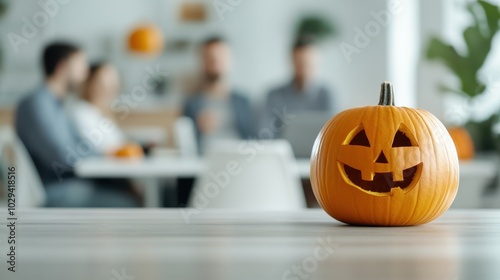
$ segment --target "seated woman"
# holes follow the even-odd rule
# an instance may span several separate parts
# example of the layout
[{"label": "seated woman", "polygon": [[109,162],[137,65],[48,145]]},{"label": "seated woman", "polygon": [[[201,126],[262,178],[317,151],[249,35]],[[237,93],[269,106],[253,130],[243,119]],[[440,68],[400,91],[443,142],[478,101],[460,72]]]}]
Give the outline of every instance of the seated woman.
[{"label": "seated woman", "polygon": [[118,74],[115,68],[109,64],[97,64],[91,66],[88,78],[84,85],[80,98],[69,104],[69,112],[73,118],[80,135],[86,138],[93,144],[95,151],[104,154],[113,154],[120,148],[126,144],[126,138],[124,134],[116,124],[114,120],[111,105],[117,96],[120,82]]},{"label": "seated woman", "polygon": [[[142,148],[138,145],[128,143],[126,136],[118,126],[114,120],[112,108],[112,103],[118,95],[120,82],[118,73],[112,65],[108,64],[97,64],[90,67],[88,78],[84,84],[79,98],[69,102],[67,108],[80,135],[91,142],[94,150],[98,154],[121,157],[141,157],[143,154]],[[110,191],[116,193],[123,193],[133,198],[137,206],[142,198],[135,188],[128,180],[122,179],[94,179],[95,183],[101,187],[101,194],[103,190]],[[134,153],[127,152],[133,150]]]}]

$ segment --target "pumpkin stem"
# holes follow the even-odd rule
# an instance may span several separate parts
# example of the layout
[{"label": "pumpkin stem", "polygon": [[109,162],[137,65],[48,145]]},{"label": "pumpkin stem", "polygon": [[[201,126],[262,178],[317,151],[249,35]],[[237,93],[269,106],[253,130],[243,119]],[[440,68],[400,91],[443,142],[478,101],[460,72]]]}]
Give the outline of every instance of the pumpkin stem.
[{"label": "pumpkin stem", "polygon": [[395,106],[394,100],[394,96],[393,87],[391,83],[386,81],[382,83],[381,87],[379,104],[377,105],[384,106]]}]

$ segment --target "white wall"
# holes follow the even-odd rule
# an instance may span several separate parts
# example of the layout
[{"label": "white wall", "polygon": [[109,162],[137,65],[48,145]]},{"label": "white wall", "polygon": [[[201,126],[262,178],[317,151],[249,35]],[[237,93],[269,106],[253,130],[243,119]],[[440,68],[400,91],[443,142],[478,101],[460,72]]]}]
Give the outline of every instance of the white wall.
[{"label": "white wall", "polygon": [[443,110],[443,95],[438,90],[439,84],[446,80],[447,73],[444,67],[438,63],[425,60],[425,51],[431,36],[444,36],[444,13],[446,9],[443,1],[427,0],[420,1],[420,35],[421,39],[420,46],[420,57],[418,83],[417,106],[429,111],[441,119],[444,117]]},{"label": "white wall", "polygon": [[[140,21],[150,21],[158,23],[164,31],[167,39],[182,38],[197,41],[214,32],[224,34],[233,45],[236,66],[233,78],[236,85],[246,91],[256,101],[262,100],[267,89],[286,81],[289,75],[289,48],[292,42],[292,32],[297,19],[305,13],[313,12],[322,14],[334,20],[339,26],[341,33],[337,38],[320,46],[323,55],[321,70],[322,79],[334,88],[341,108],[377,104],[380,83],[389,78],[387,28],[383,27],[377,35],[372,38],[367,46],[359,49],[360,53],[353,54],[349,63],[339,47],[343,43],[353,45],[357,27],[364,30],[367,24],[375,19],[372,14],[387,9],[387,0],[361,0],[353,1],[331,0],[246,0],[222,21],[217,18],[214,9],[210,6],[212,17],[208,25],[180,24],[176,16],[178,4],[183,0],[69,0],[50,21],[28,44],[21,46],[19,53],[15,53],[6,40],[6,34],[13,31],[19,33],[23,24],[22,17],[30,18],[41,9],[37,4],[38,0],[13,1],[9,16],[3,20],[0,30],[7,59],[0,80],[0,103],[6,104],[14,102],[20,95],[35,86],[40,80],[38,61],[40,52],[44,44],[54,38],[67,38],[75,40],[83,45],[93,59],[102,58],[110,60],[117,64],[125,78],[124,92],[141,81],[146,66],[160,62],[165,68],[175,72],[188,71],[196,67],[196,56],[170,54],[156,60],[143,60],[130,55],[124,48],[124,42],[128,30]],[[207,0],[208,5],[213,2]],[[193,55],[196,49],[192,48]]]},{"label": "white wall", "polygon": [[388,10],[394,15],[392,20],[388,26],[388,75],[395,88],[395,101],[397,106],[415,106],[417,102],[417,91],[418,63],[420,56],[419,11],[419,4],[418,0],[402,0],[398,1],[389,1]]},{"label": "white wall", "polygon": [[237,57],[237,65],[243,66],[235,77],[235,82],[253,94],[257,99],[261,99],[268,89],[288,80],[290,73],[290,65],[289,58],[292,41],[292,30],[295,26],[297,20],[301,15],[309,13],[320,13],[336,22],[341,32],[336,39],[323,43],[320,47],[322,56],[321,65],[321,80],[330,84],[337,94],[337,100],[341,108],[353,107],[376,103],[378,99],[379,84],[386,78],[386,30],[382,30],[378,36],[372,39],[368,46],[359,53],[352,55],[350,62],[345,58],[340,48],[342,42],[354,45],[355,27],[363,29],[368,21],[374,20],[370,12],[385,9],[385,1],[359,0],[354,3],[343,1],[321,0],[308,1],[298,0],[273,0],[271,6],[270,1],[248,1],[224,22],[220,26],[228,36],[234,46]]}]

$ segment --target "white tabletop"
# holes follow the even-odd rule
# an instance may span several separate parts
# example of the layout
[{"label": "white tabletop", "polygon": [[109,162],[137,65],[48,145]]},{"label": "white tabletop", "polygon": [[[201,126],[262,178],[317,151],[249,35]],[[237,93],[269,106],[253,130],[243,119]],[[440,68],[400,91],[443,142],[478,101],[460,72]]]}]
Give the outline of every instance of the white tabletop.
[{"label": "white tabletop", "polygon": [[[81,177],[88,177],[97,178],[101,177],[112,178],[146,178],[153,177],[157,178],[180,177],[196,177],[208,167],[203,158],[195,157],[157,156],[138,160],[121,159],[106,157],[98,157],[82,159],[77,165],[75,169],[77,175]],[[496,161],[492,158],[481,158],[470,161],[460,162],[460,168],[461,174],[467,176],[493,177],[496,170]],[[310,159],[297,159],[298,172],[302,178],[309,178],[310,174]]]},{"label": "white tabletop", "polygon": [[122,159],[107,157],[95,157],[83,159],[77,164],[75,170],[78,176],[83,177],[90,177],[97,178],[102,177],[113,178],[117,177],[122,178],[173,177],[195,177],[203,171],[206,166],[205,162],[203,158],[188,158],[168,156],[169,157],[149,157],[142,159]]},{"label": "white tabletop", "polygon": [[[172,210],[60,210],[41,209],[19,212],[17,228],[17,273],[7,271],[5,242],[0,242],[0,279],[75,280],[94,280],[207,279],[237,279],[241,280],[272,279],[399,279],[437,280],[472,279],[500,279],[500,210],[466,211],[451,210],[431,224],[414,227],[386,228],[346,226],[335,221],[320,210],[313,210],[289,213],[221,211],[203,211],[190,217],[187,224],[180,209]],[[0,229],[1,241],[7,236],[7,228],[3,225]],[[1,211],[0,219],[6,222],[7,214]]]},{"label": "white tabletop", "polygon": [[[135,160],[121,159],[106,157],[97,157],[82,159],[77,165],[75,169],[77,175],[81,177],[88,177],[97,178],[101,177],[112,178],[143,178],[154,177],[158,178],[179,177],[196,177],[207,168],[204,158],[194,157],[157,156],[159,157],[148,157],[144,159]],[[298,171],[301,177],[308,178],[310,173],[310,163],[309,159],[299,159],[297,162]]]}]

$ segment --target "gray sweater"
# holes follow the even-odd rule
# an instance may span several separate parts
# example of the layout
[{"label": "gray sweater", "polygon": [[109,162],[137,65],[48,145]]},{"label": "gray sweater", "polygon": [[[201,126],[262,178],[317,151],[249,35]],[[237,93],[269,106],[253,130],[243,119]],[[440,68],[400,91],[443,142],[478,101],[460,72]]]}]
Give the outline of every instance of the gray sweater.
[{"label": "gray sweater", "polygon": [[67,115],[63,106],[62,100],[58,99],[50,90],[47,86],[41,86],[22,100],[19,104],[16,113],[16,121],[15,125],[18,136],[26,147],[38,171],[43,183],[46,185],[57,182],[65,178],[69,178],[73,177],[73,170],[74,164],[79,158],[95,154],[92,144],[88,141],[84,141]]}]

